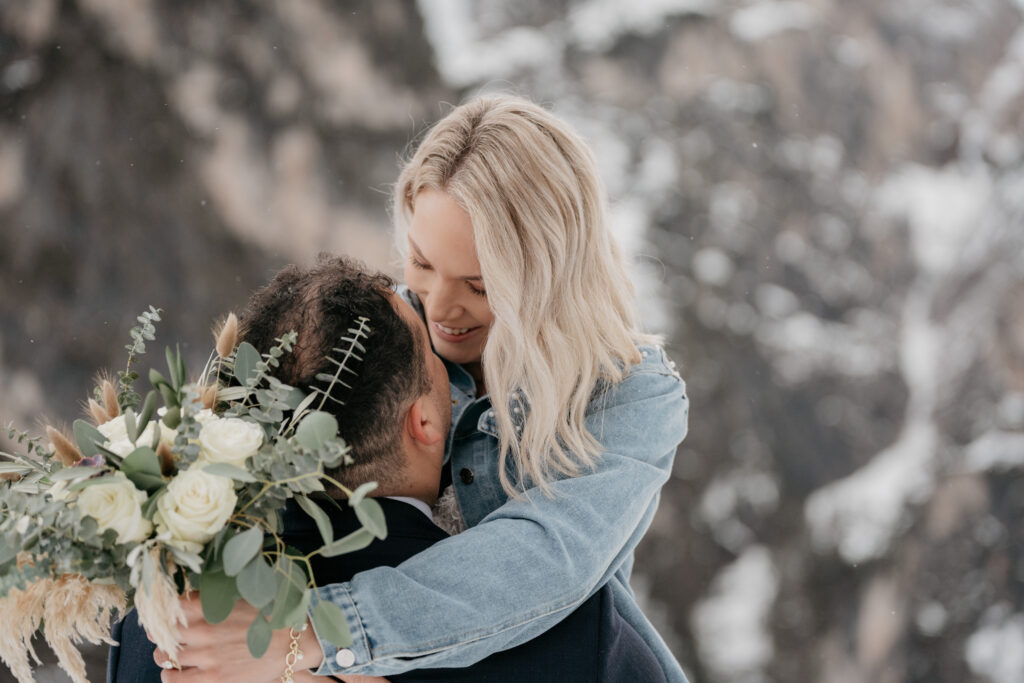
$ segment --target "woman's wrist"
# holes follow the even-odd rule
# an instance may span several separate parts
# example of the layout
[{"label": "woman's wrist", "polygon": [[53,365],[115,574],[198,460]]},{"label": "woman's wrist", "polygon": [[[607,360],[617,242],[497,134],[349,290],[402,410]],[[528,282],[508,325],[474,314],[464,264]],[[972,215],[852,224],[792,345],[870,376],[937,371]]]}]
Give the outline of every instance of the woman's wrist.
[{"label": "woman's wrist", "polygon": [[300,659],[294,668],[314,671],[320,668],[323,661],[323,651],[311,622],[307,618],[307,624],[305,629],[301,631],[298,642],[299,649],[302,653],[302,659]]}]

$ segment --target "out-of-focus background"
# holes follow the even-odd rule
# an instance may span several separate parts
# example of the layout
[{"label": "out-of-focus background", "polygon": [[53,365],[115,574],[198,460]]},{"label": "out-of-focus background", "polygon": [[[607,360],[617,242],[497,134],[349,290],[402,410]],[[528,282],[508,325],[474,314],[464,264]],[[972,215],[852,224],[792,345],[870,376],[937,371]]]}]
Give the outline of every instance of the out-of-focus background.
[{"label": "out-of-focus background", "polygon": [[[1,0],[0,5],[0,418],[38,430],[40,417],[69,422],[77,416],[97,368],[120,366],[134,316],[152,303],[166,311],[159,338],[180,341],[195,368],[208,353],[211,324],[286,261],[308,263],[322,250],[352,254],[393,272],[386,202],[401,157],[426,127],[473,92],[508,89],[545,103],[581,130],[596,151],[612,202],[613,225],[631,255],[647,328],[664,333],[690,387],[692,425],[637,561],[634,589],[694,682],[1021,682],[1024,671],[1024,0],[727,0],[315,1]],[[67,680],[50,667],[39,680]]]}]

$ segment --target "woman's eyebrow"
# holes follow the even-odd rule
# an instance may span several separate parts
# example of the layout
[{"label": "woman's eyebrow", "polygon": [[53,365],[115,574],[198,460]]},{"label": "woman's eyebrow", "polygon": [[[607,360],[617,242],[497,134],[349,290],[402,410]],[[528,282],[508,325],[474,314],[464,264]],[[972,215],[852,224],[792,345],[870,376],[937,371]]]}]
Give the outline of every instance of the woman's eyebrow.
[{"label": "woman's eyebrow", "polygon": [[[411,236],[407,235],[407,240],[419,259],[425,263],[429,263],[429,261],[423,254],[421,250]],[[465,276],[457,279],[468,281],[484,282],[482,276],[478,275],[474,275],[472,276]]]}]

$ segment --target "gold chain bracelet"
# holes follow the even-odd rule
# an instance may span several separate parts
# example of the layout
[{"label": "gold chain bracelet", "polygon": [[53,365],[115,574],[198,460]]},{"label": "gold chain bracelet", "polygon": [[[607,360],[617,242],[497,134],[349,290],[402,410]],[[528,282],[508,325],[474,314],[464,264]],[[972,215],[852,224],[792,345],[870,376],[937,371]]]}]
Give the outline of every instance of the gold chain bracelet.
[{"label": "gold chain bracelet", "polygon": [[297,662],[303,658],[303,655],[299,648],[299,639],[302,631],[297,631],[293,628],[289,631],[290,641],[289,651],[286,657],[286,667],[283,675],[281,678],[282,683],[293,683],[294,668]]}]

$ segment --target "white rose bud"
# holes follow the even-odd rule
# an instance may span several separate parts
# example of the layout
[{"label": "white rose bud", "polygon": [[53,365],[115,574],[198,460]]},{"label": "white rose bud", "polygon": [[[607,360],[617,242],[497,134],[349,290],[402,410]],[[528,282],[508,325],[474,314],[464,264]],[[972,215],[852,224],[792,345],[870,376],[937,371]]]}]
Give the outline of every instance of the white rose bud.
[{"label": "white rose bud", "polygon": [[204,544],[221,530],[233,512],[237,501],[233,481],[228,478],[206,473],[198,466],[180,473],[168,484],[165,494],[158,499],[154,519],[159,534],[167,537],[167,543],[187,552],[197,553],[201,551]]},{"label": "white rose bud", "polygon": [[244,468],[246,459],[258,451],[264,439],[264,430],[257,424],[237,418],[225,418],[206,422],[202,427],[199,435],[200,457],[208,463],[227,463]]},{"label": "white rose bud", "polygon": [[114,476],[117,480],[110,483],[92,485],[81,490],[77,498],[77,505],[81,512],[94,518],[97,522],[101,532],[113,528],[117,533],[117,543],[138,542],[146,539],[152,531],[152,524],[142,516],[141,505],[148,499],[145,493],[138,490],[130,480],[122,473],[118,472]]}]

